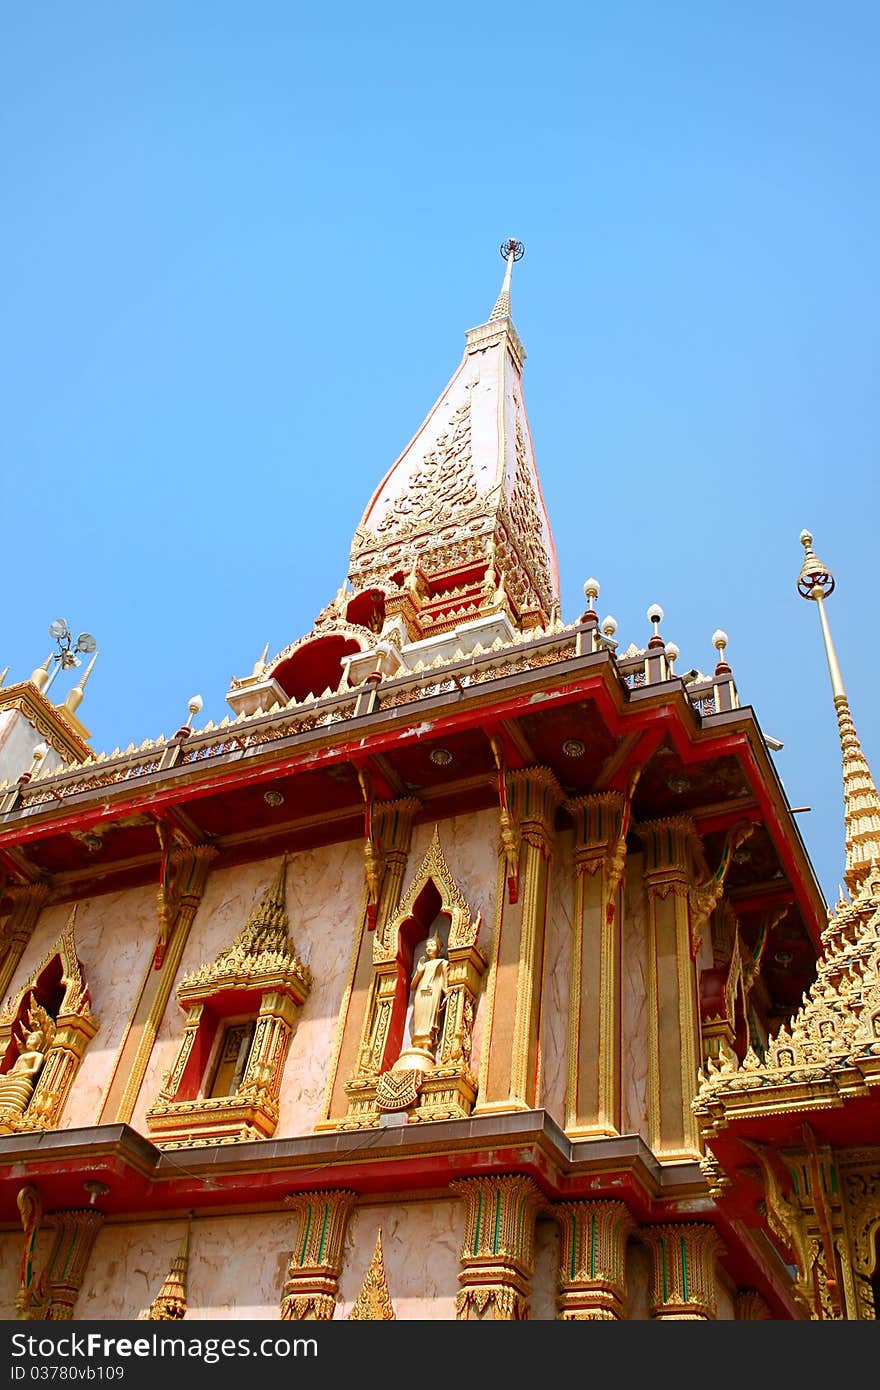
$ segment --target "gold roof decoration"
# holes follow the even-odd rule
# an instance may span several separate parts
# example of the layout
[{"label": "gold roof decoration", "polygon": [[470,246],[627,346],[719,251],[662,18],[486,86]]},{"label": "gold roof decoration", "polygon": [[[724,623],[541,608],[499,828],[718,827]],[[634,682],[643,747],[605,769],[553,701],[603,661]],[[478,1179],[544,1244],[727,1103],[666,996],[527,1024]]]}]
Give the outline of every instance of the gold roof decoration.
[{"label": "gold roof decoration", "polygon": [[752,1102],[760,1106],[763,1099],[775,1107],[783,1102],[767,1092],[798,1087],[803,1091],[800,1106],[829,1103],[829,1088],[836,1096],[864,1089],[865,1084],[880,1084],[880,863],[875,859],[852,900],[839,902],[824,933],[825,949],[817,964],[817,975],[790,1027],[783,1027],[769,1043],[763,1060],[750,1048],[738,1069],[728,1060],[717,1066],[710,1058],[695,1104],[699,1114],[743,1092],[752,1093]]},{"label": "gold roof decoration", "polygon": [[396,1316],[390,1296],[385,1268],[380,1228],[378,1233],[373,1255],[362,1286],[349,1315],[349,1320],[395,1320]]},{"label": "gold roof decoration", "polygon": [[846,854],[845,881],[853,892],[875,860],[880,858],[880,798],[857,735],[834,646],[825,607],[825,600],[835,589],[835,581],[831,572],[813,552],[811,532],[804,530],[799,537],[806,554],[797,582],[800,596],[815,602],[818,610],[829,671],[842,751]]},{"label": "gold roof decoration", "polygon": [[300,959],[290,938],[285,889],[287,860],[285,856],[272,883],[250,913],[242,929],[231,945],[220,953],[212,964],[205,964],[185,976],[178,991],[179,998],[183,1001],[213,993],[224,987],[248,987],[264,989],[297,981],[308,991],[311,984],[311,970]]}]

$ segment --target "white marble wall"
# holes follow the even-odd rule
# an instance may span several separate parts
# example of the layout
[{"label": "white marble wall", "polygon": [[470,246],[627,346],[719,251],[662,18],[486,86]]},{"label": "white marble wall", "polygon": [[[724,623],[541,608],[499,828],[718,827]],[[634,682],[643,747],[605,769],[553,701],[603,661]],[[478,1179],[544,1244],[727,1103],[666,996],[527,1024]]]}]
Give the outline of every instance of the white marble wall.
[{"label": "white marble wall", "polygon": [[396,1316],[399,1320],[427,1319],[436,1320],[454,1320],[461,1247],[464,1231],[464,1208],[460,1199],[439,1199],[395,1205],[386,1204],[360,1207],[352,1213],[347,1227],[344,1261],[339,1283],[340,1302],[336,1318],[348,1318],[362,1285],[375,1249],[377,1235],[381,1229],[382,1246],[389,1291]]},{"label": "white marble wall", "polygon": [[[42,735],[18,709],[0,710],[0,782],[7,781],[12,785],[20,775],[31,770],[33,763],[33,750],[42,742],[46,742]],[[62,758],[51,744],[40,765],[41,773],[54,772],[63,765]]]},{"label": "white marble wall", "polygon": [[[262,1213],[249,1216],[200,1217],[192,1223],[189,1260],[187,1317],[193,1320],[278,1320],[282,1290],[296,1229],[294,1219],[285,1213]],[[77,1320],[138,1319],[158,1293],[179,1248],[186,1223],[177,1219],[164,1222],[107,1224],[98,1235],[74,1314]]]},{"label": "white marble wall", "polygon": [[648,1108],[648,1007],[647,999],[646,916],[647,909],[643,879],[643,857],[640,853],[628,856],[624,884],[622,956],[623,1027],[622,1050],[622,1088],[623,1112],[622,1127],[625,1134],[638,1134],[649,1143]]},{"label": "white marble wall", "polygon": [[[155,888],[145,887],[83,900],[77,904],[74,930],[77,952],[84,978],[90,989],[92,1011],[100,1024],[97,1034],[89,1043],[60,1120],[60,1128],[96,1125],[104,1092],[110,1080],[115,1059],[155,945],[157,925]],[[57,904],[46,909],[41,915],[17,969],[10,991],[13,998],[56,946],[70,916],[71,904]]]},{"label": "white marble wall", "polygon": [[572,925],[573,867],[572,861],[574,836],[571,830],[558,835],[549,879],[542,996],[541,1041],[541,1087],[539,1102],[560,1126],[564,1127],[570,1029],[569,1021],[570,971]]}]

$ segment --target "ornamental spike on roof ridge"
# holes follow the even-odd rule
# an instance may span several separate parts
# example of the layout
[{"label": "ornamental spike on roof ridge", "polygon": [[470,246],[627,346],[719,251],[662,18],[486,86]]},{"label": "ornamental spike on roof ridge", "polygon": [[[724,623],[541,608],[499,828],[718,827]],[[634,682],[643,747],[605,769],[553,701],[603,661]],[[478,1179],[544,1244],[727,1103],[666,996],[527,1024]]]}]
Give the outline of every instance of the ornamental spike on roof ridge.
[{"label": "ornamental spike on roof ridge", "polygon": [[[249,729],[282,723],[298,713],[316,714],[319,722],[334,722],[352,715],[360,687],[354,685],[317,698],[310,694],[301,700],[293,698],[268,710],[240,711],[224,725],[191,729],[185,737],[146,739],[138,746],[95,755],[87,764],[37,772],[20,791],[23,804],[64,794],[64,788],[84,789],[91,785],[102,786],[115,781],[131,781],[156,770],[166,750],[179,745],[185,761],[208,740],[220,738],[219,752],[230,736],[242,749],[250,745]],[[559,654],[558,660],[571,659],[577,655],[578,635],[585,630],[579,621],[568,625],[558,619],[525,631],[513,631],[505,641],[497,638],[477,656],[476,650],[463,654],[439,652],[429,663],[419,659],[412,668],[403,667],[396,676],[377,685],[379,699],[403,703],[398,695],[411,687],[413,701],[435,692],[436,675],[466,664],[468,670],[462,679],[468,685],[474,677],[491,680],[495,665],[503,678],[512,652],[519,651],[530,670],[529,649],[534,647],[536,664],[545,664],[542,654],[549,641],[565,642],[571,649]],[[612,663],[629,688],[643,688],[670,680],[665,660],[652,672],[645,649],[632,658],[606,648]],[[715,712],[715,678],[707,677],[682,685],[691,704],[702,714]],[[0,791],[13,789],[16,783],[0,785]],[[139,758],[148,760],[142,769],[137,762]],[[732,707],[738,704],[733,687]]]},{"label": "ornamental spike on roof ridge", "polygon": [[708,1104],[723,1105],[725,1097],[749,1091],[753,1107],[774,1106],[773,1092],[807,1080],[816,1083],[868,1063],[880,1076],[880,865],[875,858],[852,900],[829,912],[829,923],[824,932],[825,949],[817,963],[817,975],[795,1017],[770,1040],[763,1059],[750,1047],[738,1068],[729,1057],[719,1065],[710,1058],[701,1077],[695,1108],[699,1114]]}]

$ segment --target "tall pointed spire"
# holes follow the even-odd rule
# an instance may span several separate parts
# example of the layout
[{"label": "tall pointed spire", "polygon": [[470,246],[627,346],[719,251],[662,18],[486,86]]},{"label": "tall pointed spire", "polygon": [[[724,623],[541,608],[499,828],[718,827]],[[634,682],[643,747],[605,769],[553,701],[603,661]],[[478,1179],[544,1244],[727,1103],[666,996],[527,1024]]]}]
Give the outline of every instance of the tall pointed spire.
[{"label": "tall pointed spire", "polygon": [[489,322],[511,317],[511,302],[510,295],[513,263],[523,257],[525,248],[521,242],[513,238],[508,238],[501,246],[500,250],[507,263],[502,287],[490,318]]},{"label": "tall pointed spire", "polygon": [[[503,284],[490,319],[467,331],[462,360],[439,399],[371,497],[353,540],[348,578],[356,596],[378,594],[386,618],[402,621],[408,641],[426,640],[473,622],[500,619],[500,627],[523,630],[551,623],[559,597],[558,568],[549,520],[542,494],[523,397],[522,374],[526,353],[511,319],[510,290],[513,263],[524,256],[523,243],[509,237],[500,248],[506,263]],[[357,608],[347,592],[348,621]]]},{"label": "tall pointed spire", "polygon": [[64,702],[64,707],[73,712],[78,708],[83,699],[86,686],[94,668],[98,655],[96,651],[79,681],[70,689]]},{"label": "tall pointed spire", "polygon": [[871,868],[872,861],[880,859],[880,799],[868,764],[858,739],[833,642],[824,603],[835,587],[833,575],[812,550],[813,536],[805,529],[799,536],[806,554],[798,580],[798,590],[803,597],[817,602],[842,749],[846,852],[845,880],[851,892],[856,891]]}]

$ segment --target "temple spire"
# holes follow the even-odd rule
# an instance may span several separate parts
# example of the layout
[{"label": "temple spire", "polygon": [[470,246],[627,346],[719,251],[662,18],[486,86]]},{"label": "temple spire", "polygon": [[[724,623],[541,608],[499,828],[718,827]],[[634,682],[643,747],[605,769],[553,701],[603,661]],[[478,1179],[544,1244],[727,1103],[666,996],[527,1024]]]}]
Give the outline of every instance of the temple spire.
[{"label": "temple spire", "polygon": [[76,711],[84,697],[85,687],[93,671],[98,655],[96,651],[79,682],[69,691],[64,703],[64,707],[72,712]]},{"label": "temple spire", "polygon": [[488,322],[494,322],[511,316],[511,303],[510,296],[513,264],[523,257],[525,250],[523,243],[513,238],[508,238],[500,247],[501,256],[506,259],[506,268],[502,287]]},{"label": "temple spire", "polygon": [[857,889],[875,860],[880,859],[880,798],[857,736],[832,638],[824,603],[835,587],[833,575],[813,552],[811,532],[804,530],[799,537],[806,554],[798,580],[798,590],[803,597],[817,603],[837,718],[842,751],[846,849],[845,881],[851,893]]}]

